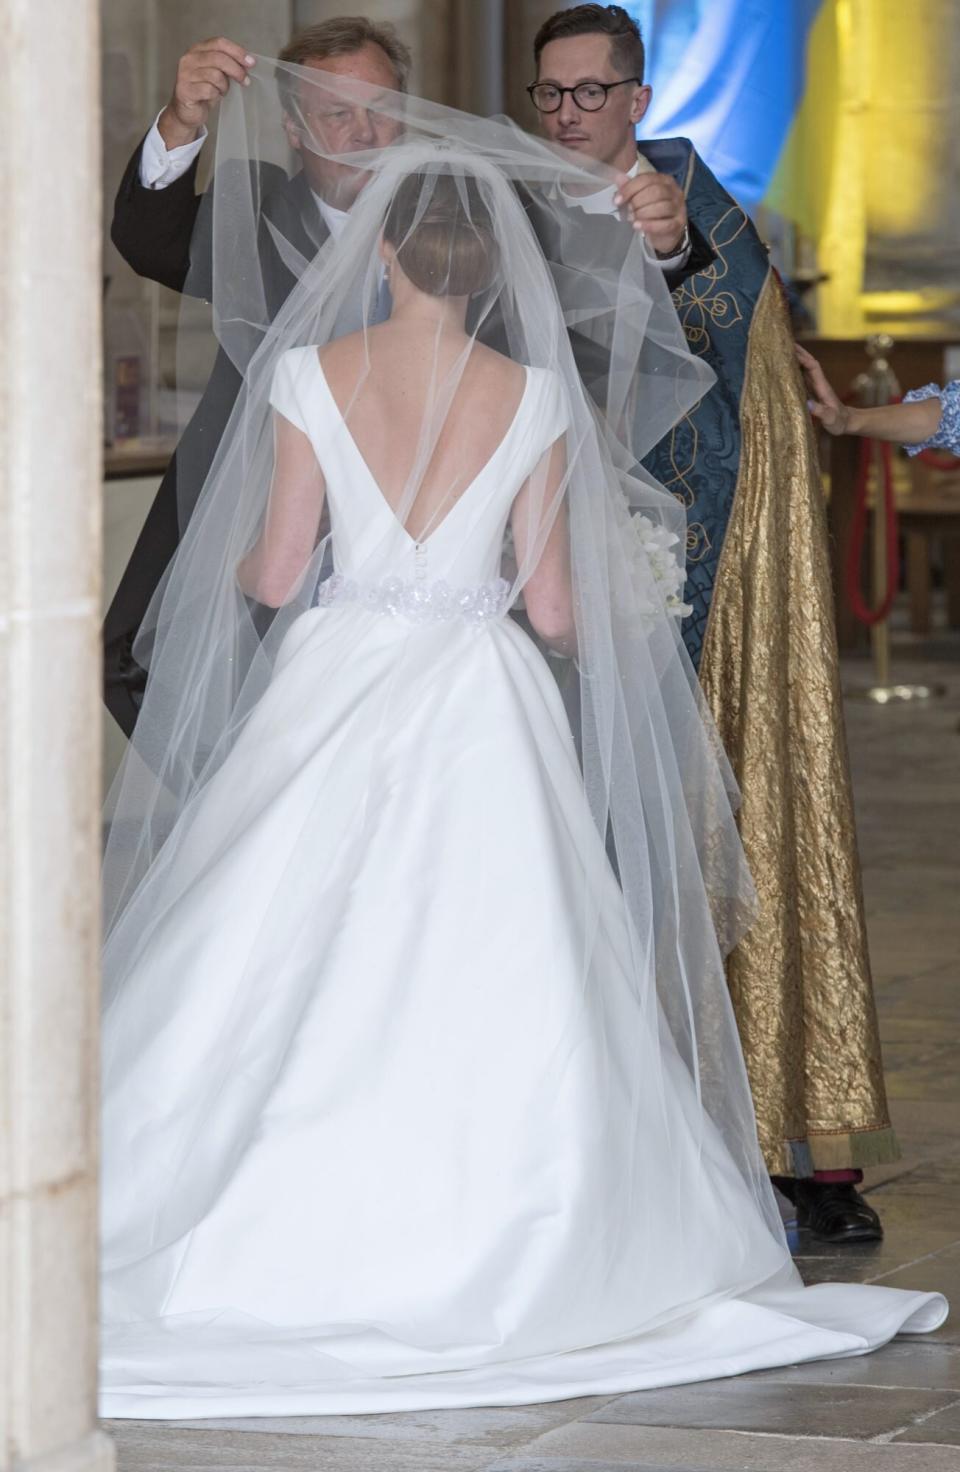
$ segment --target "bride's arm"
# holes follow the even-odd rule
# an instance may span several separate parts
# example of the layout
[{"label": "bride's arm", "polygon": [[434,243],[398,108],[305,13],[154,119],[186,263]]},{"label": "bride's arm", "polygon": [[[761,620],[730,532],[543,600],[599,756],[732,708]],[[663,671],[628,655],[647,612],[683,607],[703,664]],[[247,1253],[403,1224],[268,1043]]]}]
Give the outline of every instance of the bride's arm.
[{"label": "bride's arm", "polygon": [[325,481],[309,438],[280,413],[275,411],[275,462],[265,522],[259,540],[237,566],[237,579],[243,593],[265,606],[279,608],[295,596],[315,550],[325,496]]},{"label": "bride's arm", "polygon": [[568,518],[562,492],[566,471],[565,439],[561,436],[546,453],[515,499],[512,514],[512,529],[526,612],[532,626],[544,642],[559,653],[572,657],[577,653],[576,628],[573,605]]}]

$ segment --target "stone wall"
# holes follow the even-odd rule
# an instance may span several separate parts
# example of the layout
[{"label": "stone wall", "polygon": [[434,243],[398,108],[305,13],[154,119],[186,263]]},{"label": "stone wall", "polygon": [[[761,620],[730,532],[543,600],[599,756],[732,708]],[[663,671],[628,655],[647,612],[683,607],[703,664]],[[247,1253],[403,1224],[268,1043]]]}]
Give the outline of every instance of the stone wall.
[{"label": "stone wall", "polygon": [[98,631],[101,421],[99,338],[100,310],[99,30],[95,0],[7,0],[0,66],[0,289],[5,351],[0,359],[0,1424],[0,1466],[25,1472],[105,1472],[112,1464],[111,1444],[95,1430],[96,1336],[96,1226],[100,666]]}]

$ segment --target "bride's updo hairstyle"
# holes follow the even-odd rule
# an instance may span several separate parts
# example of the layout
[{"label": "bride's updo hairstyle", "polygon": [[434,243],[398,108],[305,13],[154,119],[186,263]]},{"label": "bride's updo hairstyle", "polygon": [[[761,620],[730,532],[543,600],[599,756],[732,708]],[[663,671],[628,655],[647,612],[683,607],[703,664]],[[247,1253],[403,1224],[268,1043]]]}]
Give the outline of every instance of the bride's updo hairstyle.
[{"label": "bride's updo hairstyle", "polygon": [[385,220],[383,238],[394,247],[401,270],[418,290],[433,296],[468,296],[484,290],[492,285],[499,265],[499,250],[494,235],[491,218],[475,180],[468,178],[454,179],[451,175],[416,173],[400,182]]}]

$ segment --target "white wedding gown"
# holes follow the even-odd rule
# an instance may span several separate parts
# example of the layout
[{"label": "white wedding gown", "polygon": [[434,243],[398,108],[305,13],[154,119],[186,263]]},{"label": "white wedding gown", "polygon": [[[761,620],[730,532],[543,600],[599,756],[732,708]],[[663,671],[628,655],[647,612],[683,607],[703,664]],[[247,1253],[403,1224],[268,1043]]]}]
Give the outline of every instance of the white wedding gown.
[{"label": "white wedding gown", "polygon": [[[497,580],[504,531],[517,490],[563,426],[556,380],[532,369],[516,417],[495,455],[419,548],[392,514],[339,414],[312,347],[282,358],[272,402],[311,436],[326,477],[338,573],[347,580],[375,554],[382,583],[365,596],[349,588],[291,625],[271,683],[228,759],[184,819],[176,858],[120,923],[141,933],[139,953],[105,1019],[103,1411],[106,1416],[172,1417],[345,1413],[523,1403],[693,1381],[820,1357],[863,1353],[903,1329],[932,1330],[947,1311],[939,1295],[842,1284],[804,1288],[700,1108],[688,1074],[662,1047],[631,966],[624,904],[587,809],[569,725],[552,675],[532,641],[504,612]],[[597,934],[583,876],[591,854],[601,875]],[[385,608],[411,596],[433,612],[421,623]],[[453,610],[442,585],[471,592]]]}]

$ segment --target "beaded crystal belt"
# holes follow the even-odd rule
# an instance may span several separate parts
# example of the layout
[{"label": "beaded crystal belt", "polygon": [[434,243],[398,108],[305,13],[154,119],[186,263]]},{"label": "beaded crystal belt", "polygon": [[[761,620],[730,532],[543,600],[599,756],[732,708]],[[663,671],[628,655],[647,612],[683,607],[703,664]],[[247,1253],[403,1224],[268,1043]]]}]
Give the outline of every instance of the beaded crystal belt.
[{"label": "beaded crystal belt", "polygon": [[372,612],[393,617],[399,617],[418,624],[443,623],[458,620],[476,624],[488,623],[503,617],[510,605],[510,583],[501,578],[472,588],[453,589],[443,580],[431,582],[390,577],[379,582],[366,584],[334,574],[319,585],[314,601],[316,607],[325,607],[345,603],[355,603]]}]

